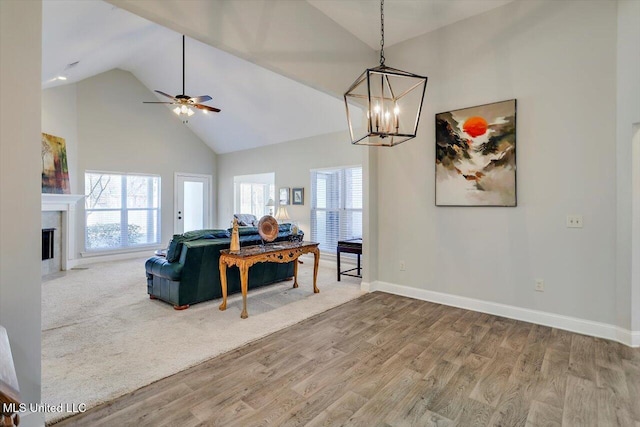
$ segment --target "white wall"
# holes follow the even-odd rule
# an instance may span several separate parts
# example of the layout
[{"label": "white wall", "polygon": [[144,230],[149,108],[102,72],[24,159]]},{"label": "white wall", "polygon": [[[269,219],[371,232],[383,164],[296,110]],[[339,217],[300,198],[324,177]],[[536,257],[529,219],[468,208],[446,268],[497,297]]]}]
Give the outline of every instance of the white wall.
[{"label": "white wall", "polygon": [[[40,311],[41,287],[40,271],[41,227],[41,178],[40,143],[41,113],[40,109],[41,31],[41,1],[0,1],[0,237],[0,322],[8,332],[22,398],[26,402],[40,402],[41,368],[41,315]],[[24,417],[20,426],[43,424],[44,418],[38,415]]]},{"label": "white wall", "polygon": [[72,194],[83,194],[84,190],[78,187],[77,159],[77,149],[78,145],[77,130],[76,85],[65,85],[52,89],[42,91],[42,132],[61,137],[65,139],[67,155],[67,161],[69,172],[70,190]]},{"label": "white wall", "polygon": [[344,132],[324,135],[273,145],[267,147],[218,155],[218,227],[227,228],[233,216],[233,176],[240,175],[275,172],[275,192],[277,205],[279,187],[304,187],[304,205],[288,205],[287,210],[291,219],[298,221],[301,229],[310,237],[310,170],[339,166],[362,165],[366,148],[350,145],[348,133]]},{"label": "white wall", "polygon": [[[77,161],[70,163],[70,178],[77,181],[77,191],[84,194],[84,171],[89,170],[156,174],[161,176],[162,244],[167,245],[173,233],[174,173],[179,172],[206,174],[213,175],[215,189],[216,163],[216,154],[196,136],[167,107],[156,105],[143,105],[142,101],[155,99],[153,94],[142,85],[131,73],[120,70],[113,70],[71,85],[43,90],[43,125],[59,136],[66,137],[73,134],[73,112],[76,111],[77,141],[67,139],[68,148],[77,153]],[[77,241],[76,246],[80,252],[84,249],[83,208],[81,202],[78,207]]]},{"label": "white wall", "polygon": [[640,158],[632,155],[633,124],[640,124],[640,2],[633,0],[620,0],[618,4],[617,83],[617,161],[616,165],[617,179],[617,293],[617,319],[618,325],[640,332],[640,242],[636,233],[633,241],[628,237],[632,235],[632,193],[637,199],[640,195],[632,187],[633,161],[637,170]]},{"label": "white wall", "polygon": [[[419,137],[379,155],[378,175],[379,237],[379,277],[381,281],[612,324],[616,322],[615,274],[616,225],[616,1],[558,2],[519,1],[386,49],[387,65],[430,76]],[[435,113],[512,98],[518,99],[517,160],[518,208],[434,207],[434,117]],[[584,215],[584,229],[566,229],[565,218],[570,212]],[[534,292],[534,278],[545,279],[546,292]],[[406,271],[399,271],[399,260],[406,261]]]}]

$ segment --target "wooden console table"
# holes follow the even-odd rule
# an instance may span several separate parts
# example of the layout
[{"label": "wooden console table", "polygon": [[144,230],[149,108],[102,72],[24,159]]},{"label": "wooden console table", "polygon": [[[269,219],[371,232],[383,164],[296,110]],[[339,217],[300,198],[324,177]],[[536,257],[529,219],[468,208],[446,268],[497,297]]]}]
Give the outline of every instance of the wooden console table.
[{"label": "wooden console table", "polygon": [[20,419],[17,413],[17,409],[20,402],[19,388],[6,329],[0,325],[0,426],[7,427],[19,425]]},{"label": "wooden console table", "polygon": [[[226,271],[227,267],[236,266],[240,268],[241,288],[243,303],[243,309],[240,317],[244,319],[248,317],[247,307],[248,277],[249,268],[257,263],[266,262],[286,263],[297,260],[301,255],[308,253],[314,253],[314,268],[313,287],[314,293],[318,293],[317,281],[317,277],[320,253],[318,247],[319,244],[314,242],[277,242],[264,245],[249,246],[242,248],[238,251],[232,251],[228,249],[221,250],[219,262],[220,280],[222,289],[223,301],[219,308],[222,311],[226,310],[227,304],[227,276]],[[294,288],[298,287],[297,277],[298,269],[298,263],[294,262]]]}]

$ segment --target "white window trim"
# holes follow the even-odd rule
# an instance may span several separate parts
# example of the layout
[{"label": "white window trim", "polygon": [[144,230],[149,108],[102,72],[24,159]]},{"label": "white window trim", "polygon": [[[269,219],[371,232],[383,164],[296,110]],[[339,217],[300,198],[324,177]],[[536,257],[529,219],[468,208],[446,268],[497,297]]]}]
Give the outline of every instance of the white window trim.
[{"label": "white window trim", "polygon": [[[86,185],[86,174],[100,174],[113,175],[130,176],[157,177],[159,181],[158,196],[158,208],[141,208],[125,209],[125,219],[127,219],[127,211],[132,210],[157,210],[158,214],[157,223],[158,221],[158,237],[159,241],[157,243],[136,245],[134,246],[119,247],[111,249],[100,248],[95,250],[87,249],[86,245],[87,231],[87,224],[86,219],[88,210],[93,212],[104,211],[122,211],[124,208],[116,209],[87,209],[84,206],[83,229],[83,245],[84,251],[80,252],[83,257],[102,256],[110,254],[116,254],[143,251],[156,248],[161,248],[162,233],[161,228],[162,220],[161,216],[162,212],[161,205],[162,183],[161,175],[157,174],[134,172],[104,171],[98,170],[85,170],[83,178]],[[123,205],[126,205],[126,199]],[[88,196],[85,193],[85,198]]]}]

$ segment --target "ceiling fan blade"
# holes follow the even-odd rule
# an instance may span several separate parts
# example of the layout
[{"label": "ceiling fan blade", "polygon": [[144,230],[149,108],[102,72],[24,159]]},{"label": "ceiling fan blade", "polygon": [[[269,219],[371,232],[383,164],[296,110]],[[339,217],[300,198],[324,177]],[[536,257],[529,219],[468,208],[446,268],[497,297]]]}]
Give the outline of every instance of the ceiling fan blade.
[{"label": "ceiling fan blade", "polygon": [[204,110],[215,112],[220,112],[221,110],[217,108],[204,105],[200,104],[195,104],[194,106],[199,109]]},{"label": "ceiling fan blade", "polygon": [[174,102],[155,102],[147,101],[143,101],[143,103],[150,104],[172,104],[170,105],[177,104]]},{"label": "ceiling fan blade", "polygon": [[175,97],[161,91],[157,90],[155,90],[155,92],[172,99],[175,101],[176,101],[176,98]]},{"label": "ceiling fan blade", "polygon": [[199,103],[206,102],[212,100],[212,98],[211,97],[207,95],[202,95],[204,96],[193,97],[189,99],[190,102],[195,103]]}]

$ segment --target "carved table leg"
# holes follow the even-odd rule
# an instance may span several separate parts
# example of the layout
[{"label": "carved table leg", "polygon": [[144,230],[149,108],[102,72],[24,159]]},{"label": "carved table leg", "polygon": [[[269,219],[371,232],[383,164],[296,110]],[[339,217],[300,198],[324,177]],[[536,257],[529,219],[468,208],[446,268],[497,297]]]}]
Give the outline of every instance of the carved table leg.
[{"label": "carved table leg", "polygon": [[318,248],[317,247],[313,250],[314,258],[314,272],[313,283],[314,293],[318,293],[320,292],[317,286],[317,279],[319,263],[320,252]]},{"label": "carved table leg", "polygon": [[245,263],[240,267],[241,283],[241,287],[243,302],[243,309],[241,314],[241,318],[244,319],[248,318],[247,305],[248,279],[248,272],[249,268]]},{"label": "carved table leg", "polygon": [[0,426],[4,427],[8,427],[19,426],[20,420],[19,414],[15,413],[10,414],[8,413],[3,413],[1,414],[0,415]]},{"label": "carved table leg", "polygon": [[220,280],[221,284],[222,294],[223,300],[218,309],[222,311],[226,310],[227,304],[227,276],[226,272],[227,266],[225,262],[221,258],[219,262]]},{"label": "carved table leg", "polygon": [[297,280],[298,272],[298,265],[297,258],[294,262],[294,281],[293,288],[298,288],[299,285]]}]

